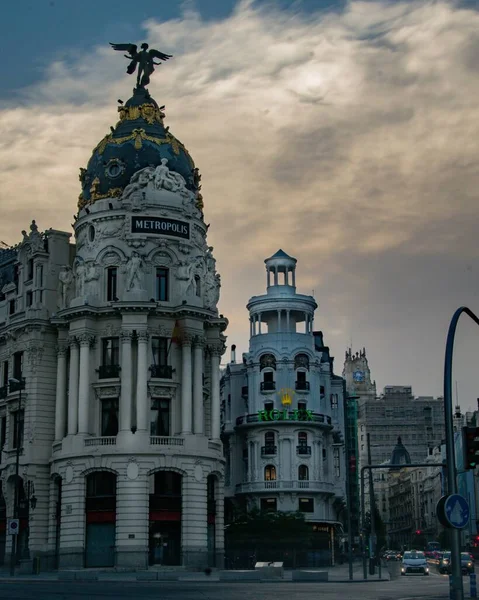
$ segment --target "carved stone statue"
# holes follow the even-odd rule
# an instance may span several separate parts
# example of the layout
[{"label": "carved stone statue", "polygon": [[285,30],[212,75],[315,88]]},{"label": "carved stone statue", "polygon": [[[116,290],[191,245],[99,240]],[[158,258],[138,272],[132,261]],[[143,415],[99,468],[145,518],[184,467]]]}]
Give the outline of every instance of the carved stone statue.
[{"label": "carved stone statue", "polygon": [[59,308],[62,309],[67,308],[71,299],[72,283],[73,285],[74,277],[72,270],[70,266],[63,266],[59,274],[59,290],[60,304]]},{"label": "carved stone statue", "polygon": [[85,289],[86,267],[84,262],[77,262],[75,271],[76,287],[76,293],[77,297],[83,297],[85,294]]},{"label": "carved stone statue", "polygon": [[205,261],[206,265],[204,280],[205,296],[204,294],[206,308],[214,310],[219,299],[220,281],[220,276],[216,272],[216,259],[214,258],[212,253],[213,247],[208,247]]},{"label": "carved stone statue", "polygon": [[140,189],[144,187],[153,179],[155,171],[153,167],[146,167],[138,171],[131,177],[130,182],[125,188],[122,197],[123,200],[129,200],[134,193],[139,191]]},{"label": "carved stone statue", "polygon": [[179,293],[181,298],[185,298],[194,293],[195,286],[194,281],[194,277],[192,273],[193,269],[193,263],[185,261],[180,261],[177,268],[176,277],[179,282]]},{"label": "carved stone statue", "polygon": [[86,294],[91,296],[98,295],[99,290],[96,282],[99,278],[100,274],[97,266],[93,262],[89,262],[86,268],[85,277],[85,282]]},{"label": "carved stone statue", "polygon": [[133,74],[138,66],[137,81],[137,87],[144,87],[149,84],[151,75],[154,71],[154,67],[162,63],[154,63],[155,58],[165,61],[172,57],[159,51],[154,49],[148,50],[149,46],[145,42],[141,46],[141,51],[137,52],[137,45],[129,43],[121,44],[110,43],[114,50],[119,51],[127,51],[130,55],[125,57],[131,61],[127,69],[127,74]]},{"label": "carved stone statue", "polygon": [[141,258],[137,252],[133,252],[127,266],[127,276],[126,289],[127,291],[134,290],[142,290],[142,277],[141,279],[142,272],[143,262]]},{"label": "carved stone statue", "polygon": [[186,181],[181,175],[169,169],[167,165],[169,159],[163,158],[161,160],[161,164],[155,168],[154,185],[156,189],[164,189],[173,192],[177,192],[188,195],[188,191],[186,188]]}]

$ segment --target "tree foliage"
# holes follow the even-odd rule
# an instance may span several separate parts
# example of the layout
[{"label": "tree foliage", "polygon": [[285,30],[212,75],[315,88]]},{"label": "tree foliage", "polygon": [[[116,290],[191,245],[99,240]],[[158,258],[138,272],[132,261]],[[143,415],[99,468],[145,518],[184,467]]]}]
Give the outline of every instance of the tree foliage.
[{"label": "tree foliage", "polygon": [[311,526],[306,522],[303,513],[273,512],[266,512],[255,509],[249,512],[237,515],[233,522],[226,528],[226,545],[241,548],[259,548],[263,546],[274,546],[278,549],[286,549],[290,550],[297,549],[306,550],[311,544]]}]

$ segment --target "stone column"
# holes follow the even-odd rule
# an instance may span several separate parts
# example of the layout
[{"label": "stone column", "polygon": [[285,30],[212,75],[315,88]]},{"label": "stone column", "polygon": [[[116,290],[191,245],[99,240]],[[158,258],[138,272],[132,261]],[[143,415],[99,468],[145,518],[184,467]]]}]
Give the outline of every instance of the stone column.
[{"label": "stone column", "polygon": [[262,313],[259,313],[258,316],[258,321],[259,329],[258,333],[261,334],[262,332],[261,328],[262,320],[261,322]]},{"label": "stone column", "polygon": [[67,379],[67,345],[63,341],[58,344],[57,351],[57,381],[56,394],[55,417],[55,441],[61,441],[65,436],[65,431],[67,408],[67,391],[66,387]]},{"label": "stone column", "polygon": [[132,384],[132,351],[131,347],[132,339],[132,331],[128,330],[121,330],[122,351],[121,358],[121,389],[119,413],[120,413],[119,426],[120,431],[131,431],[131,406]]},{"label": "stone column", "polygon": [[290,309],[286,310],[286,327],[288,333],[290,330]]},{"label": "stone column", "polygon": [[80,364],[78,400],[78,433],[83,434],[88,434],[89,422],[89,408],[90,368],[90,347],[94,340],[94,336],[86,333],[79,336],[80,348]]},{"label": "stone column", "polygon": [[194,433],[200,435],[204,434],[203,384],[203,356],[204,340],[198,336],[195,340],[193,352],[194,356],[193,387],[194,422]]},{"label": "stone column", "polygon": [[220,348],[215,345],[211,347],[211,437],[215,440],[220,440],[220,382],[219,378],[220,370],[220,359],[221,353]]},{"label": "stone column", "polygon": [[224,496],[224,482],[222,479],[216,478],[215,492],[216,504],[215,529],[215,567],[220,569],[224,568],[224,550],[225,546],[224,541],[224,504],[223,500]]},{"label": "stone column", "polygon": [[277,312],[278,318],[277,331],[280,332],[281,332],[281,311],[279,308]]},{"label": "stone column", "polygon": [[79,382],[79,351],[78,340],[73,336],[70,340],[70,359],[69,380],[68,403],[68,435],[75,435],[78,430],[78,404]]},{"label": "stone column", "polygon": [[148,368],[147,360],[148,354],[148,335],[147,331],[138,331],[138,356],[137,369],[136,392],[136,424],[138,432],[148,432],[149,411],[147,390]]},{"label": "stone column", "polygon": [[193,476],[183,475],[182,498],[182,522],[181,524],[182,532],[183,566],[206,568],[208,562],[207,537],[207,482],[206,477],[200,464],[196,464]]},{"label": "stone column", "polygon": [[181,406],[182,428],[182,434],[192,434],[192,369],[191,350],[192,338],[186,333],[182,340],[182,369],[181,392]]}]

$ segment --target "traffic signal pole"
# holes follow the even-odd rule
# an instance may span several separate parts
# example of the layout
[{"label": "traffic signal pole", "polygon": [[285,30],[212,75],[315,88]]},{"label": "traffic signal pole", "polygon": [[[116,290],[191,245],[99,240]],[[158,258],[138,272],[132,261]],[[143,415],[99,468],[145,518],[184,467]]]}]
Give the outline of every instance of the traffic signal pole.
[{"label": "traffic signal pole", "polygon": [[[465,313],[479,326],[479,319],[468,307],[461,307],[454,313],[449,327],[446,345],[444,369],[444,399],[446,439],[447,473],[448,495],[457,494],[457,487],[453,421],[452,386],[452,364],[455,334],[458,321],[463,312]],[[463,585],[461,567],[461,555],[460,530],[454,527],[451,531],[451,567],[452,571],[451,594],[451,600],[463,600]]]}]

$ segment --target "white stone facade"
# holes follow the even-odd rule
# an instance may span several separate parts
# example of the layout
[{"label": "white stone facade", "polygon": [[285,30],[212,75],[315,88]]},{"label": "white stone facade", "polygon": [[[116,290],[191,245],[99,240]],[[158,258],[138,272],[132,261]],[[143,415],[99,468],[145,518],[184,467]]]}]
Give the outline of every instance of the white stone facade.
[{"label": "white stone facade", "polygon": [[329,532],[329,550],[333,547],[334,531],[344,516],[342,509],[345,496],[345,480],[343,390],[343,380],[333,374],[328,348],[324,346],[321,332],[313,332],[314,311],[318,307],[313,297],[296,293],[295,280],[296,260],[280,251],[266,261],[267,294],[250,298],[247,308],[250,313],[250,348],[239,365],[234,358],[228,365],[222,379],[223,434],[226,462],[225,496],[231,501],[249,509],[254,507],[269,510],[303,512],[307,521]]},{"label": "white stone facade", "polygon": [[19,558],[28,562],[36,556],[43,557],[43,568],[119,567],[144,569],[151,563],[199,567],[222,566],[224,552],[223,513],[224,462],[220,431],[220,358],[224,350],[227,321],[217,310],[220,284],[211,247],[206,244],[207,228],[197,194],[187,189],[183,178],[169,169],[165,158],[157,168],[149,167],[136,174],[120,196],[100,198],[81,207],[74,223],[76,246],[69,243],[70,234],[50,230],[41,235],[34,227],[17,249],[15,281],[3,286],[0,304],[0,421],[2,428],[0,519],[0,558],[7,562],[11,549],[11,536],[2,535],[1,521],[13,517],[16,447],[14,428],[19,392],[9,390],[8,378],[23,377],[24,436],[20,458],[20,492],[28,495],[22,506]]}]

